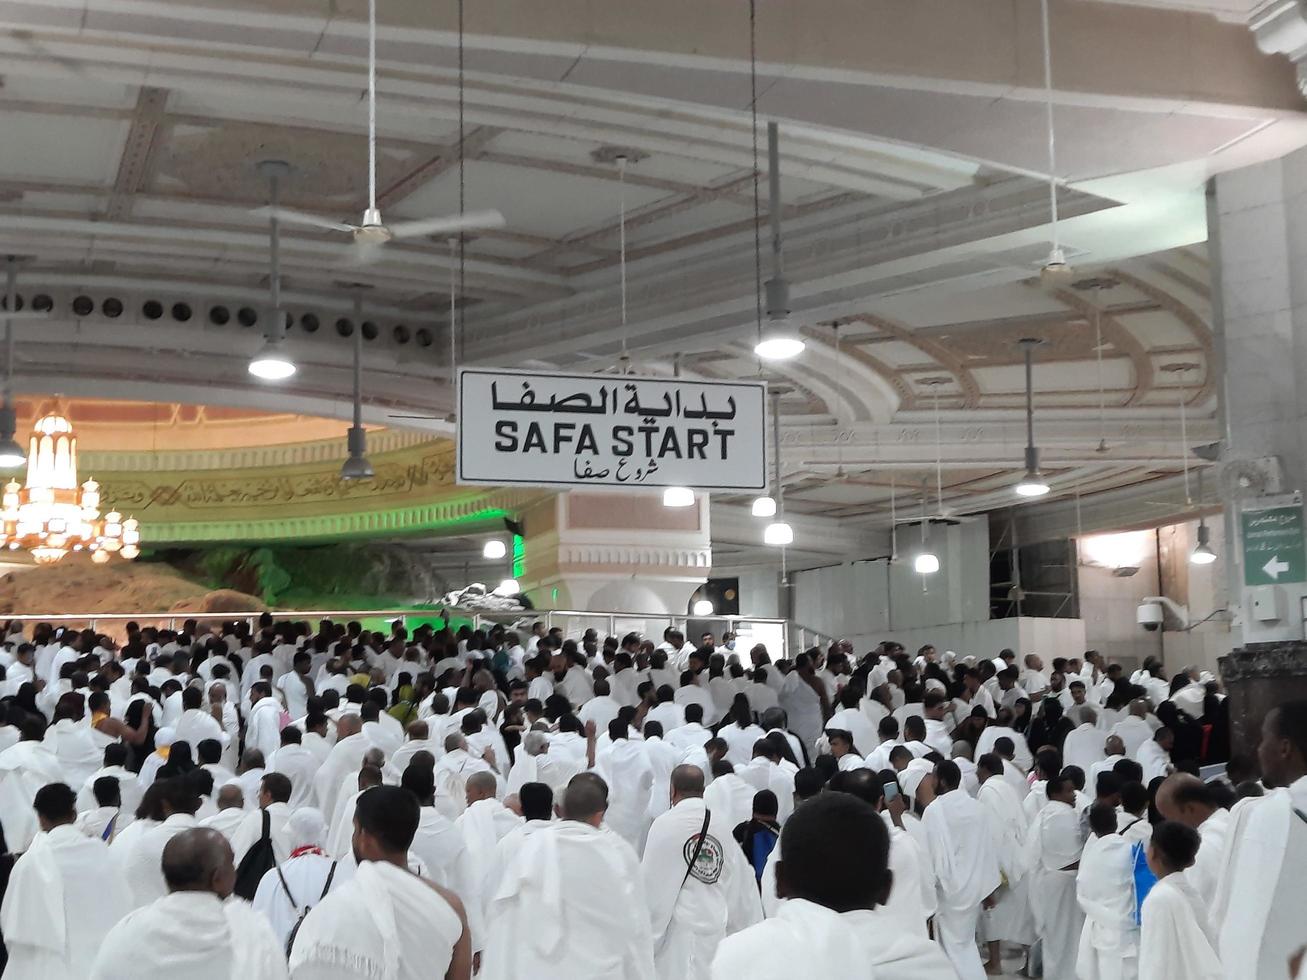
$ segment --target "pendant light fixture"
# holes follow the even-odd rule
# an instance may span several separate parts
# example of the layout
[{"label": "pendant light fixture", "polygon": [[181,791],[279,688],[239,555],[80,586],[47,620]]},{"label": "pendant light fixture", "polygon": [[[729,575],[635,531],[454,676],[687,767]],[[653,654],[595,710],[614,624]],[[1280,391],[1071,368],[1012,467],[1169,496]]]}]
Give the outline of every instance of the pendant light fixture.
[{"label": "pendant light fixture", "polygon": [[1027,337],[1019,342],[1024,351],[1025,367],[1027,442],[1025,453],[1026,472],[1014,489],[1019,496],[1031,498],[1046,495],[1051,489],[1040,471],[1038,449],[1035,444],[1033,430],[1033,375],[1032,360],[1034,348],[1042,344],[1042,340]]},{"label": "pendant light fixture", "polygon": [[1041,279],[1046,285],[1059,286],[1065,283],[1072,274],[1059,240],[1057,188],[1057,174],[1052,75],[1050,18],[1048,0],[1041,0],[1042,39],[1049,179],[1050,227],[1050,252],[1041,271]]},{"label": "pendant light fixture", "polygon": [[355,322],[353,353],[353,410],[352,425],[347,434],[348,457],[341,469],[341,479],[348,481],[372,479],[375,473],[372,465],[366,456],[366,432],[362,424],[361,391],[361,365],[363,332],[362,325],[362,295],[355,295]]},{"label": "pendant light fixture", "polygon": [[941,567],[939,557],[930,549],[928,536],[929,522],[927,515],[927,498],[928,494],[927,481],[923,479],[922,483],[921,506],[921,543],[919,552],[915,556],[913,562],[914,571],[924,576],[937,573]]},{"label": "pendant light fixture", "polygon": [[26,454],[16,439],[16,416],[12,401],[12,380],[14,355],[13,330],[13,318],[18,313],[17,306],[18,301],[16,288],[17,268],[17,258],[11,255],[7,259],[7,280],[5,314],[5,373],[3,395],[3,403],[0,407],[0,469],[8,470],[20,467],[26,463]]},{"label": "pendant light fixture", "polygon": [[497,538],[493,538],[486,541],[483,546],[483,558],[490,560],[499,560],[504,558],[507,553],[507,546],[503,541]]},{"label": "pendant light fixture", "polygon": [[1201,518],[1197,530],[1197,543],[1189,558],[1191,564],[1198,565],[1207,565],[1213,563],[1217,560],[1217,556],[1210,544],[1210,530],[1205,522],[1205,518]]},{"label": "pendant light fixture", "polygon": [[769,194],[769,216],[771,232],[772,276],[765,284],[766,300],[766,319],[755,347],[755,355],[766,360],[788,360],[802,353],[806,345],[799,335],[790,316],[789,284],[784,276],[781,228],[781,209],[778,124],[769,121],[768,126]]},{"label": "pendant light fixture", "polygon": [[776,502],[776,515],[764,530],[764,544],[785,548],[794,541],[793,527],[784,519],[784,509],[783,486],[781,475],[780,432],[780,390],[774,390],[772,394],[772,412],[773,442],[776,449],[773,458],[773,490]]},{"label": "pendant light fixture", "polygon": [[288,379],[296,373],[296,367],[285,349],[285,316],[281,304],[279,237],[280,182],[290,171],[289,164],[275,159],[260,162],[259,171],[269,180],[270,194],[269,223],[270,227],[270,307],[263,345],[249,362],[248,370],[251,375],[262,380],[275,381]]},{"label": "pendant light fixture", "polygon": [[680,486],[671,486],[665,488],[663,492],[663,506],[670,508],[681,508],[693,506],[695,502],[695,494],[691,488]]}]

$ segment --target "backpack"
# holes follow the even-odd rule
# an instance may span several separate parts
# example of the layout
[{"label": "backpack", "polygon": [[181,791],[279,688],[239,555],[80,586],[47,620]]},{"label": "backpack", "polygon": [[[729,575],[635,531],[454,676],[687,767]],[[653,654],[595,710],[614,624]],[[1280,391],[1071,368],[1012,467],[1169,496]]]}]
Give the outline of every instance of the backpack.
[{"label": "backpack", "polygon": [[252,901],[263,876],[277,865],[270,829],[270,817],[267,811],[262,810],[262,834],[259,840],[251,846],[236,869],[236,880],[233,892],[248,901]]}]

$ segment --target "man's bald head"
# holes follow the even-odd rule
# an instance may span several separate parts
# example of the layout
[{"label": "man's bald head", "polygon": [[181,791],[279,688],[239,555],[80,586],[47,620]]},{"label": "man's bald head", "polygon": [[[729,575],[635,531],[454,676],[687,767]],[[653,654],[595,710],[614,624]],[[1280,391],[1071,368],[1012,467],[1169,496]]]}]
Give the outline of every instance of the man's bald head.
[{"label": "man's bald head", "polygon": [[364,755],[362,761],[364,765],[370,765],[379,768],[383,767],[385,763],[385,753],[379,748],[374,747],[367,750]]},{"label": "man's bald head", "polygon": [[415,721],[409,724],[406,731],[409,739],[418,741],[428,739],[429,735],[429,727],[425,721]]},{"label": "man's bald head", "polygon": [[361,731],[362,721],[359,715],[351,712],[341,715],[336,724],[337,736],[337,743],[347,737],[357,734]]},{"label": "man's bald head", "polygon": [[608,807],[608,788],[606,782],[599,776],[591,772],[583,772],[569,780],[562,802],[562,811],[565,819],[588,823],[598,828]]},{"label": "man's bald head", "polygon": [[697,798],[702,798],[704,793],[704,775],[702,769],[695,765],[678,765],[673,770],[670,776],[670,782],[671,800],[673,805],[684,799]]},{"label": "man's bald head", "polygon": [[219,810],[243,808],[244,804],[243,788],[239,785],[228,784],[220,788],[216,800]]},{"label": "man's bald head", "polygon": [[840,790],[856,797],[874,807],[879,807],[883,794],[882,782],[879,775],[871,770],[864,767],[860,767],[845,772],[840,782]]},{"label": "man's bald head", "polygon": [[483,772],[475,772],[466,780],[466,799],[469,806],[476,802],[494,797],[496,792],[496,779],[491,773]]},{"label": "man's bald head", "polygon": [[466,739],[460,733],[451,733],[446,737],[444,746],[445,752],[451,752],[459,750],[466,750]]},{"label": "man's bald head", "polygon": [[162,872],[170,892],[210,892],[225,900],[231,893],[235,883],[234,856],[230,845],[224,835],[217,831],[205,828],[193,828],[174,835],[166,844],[162,853]]},{"label": "man's bald head", "polygon": [[1158,811],[1164,819],[1179,822],[1195,830],[1219,807],[1209,788],[1202,780],[1188,773],[1176,773],[1166,778],[1158,788],[1155,803]]}]

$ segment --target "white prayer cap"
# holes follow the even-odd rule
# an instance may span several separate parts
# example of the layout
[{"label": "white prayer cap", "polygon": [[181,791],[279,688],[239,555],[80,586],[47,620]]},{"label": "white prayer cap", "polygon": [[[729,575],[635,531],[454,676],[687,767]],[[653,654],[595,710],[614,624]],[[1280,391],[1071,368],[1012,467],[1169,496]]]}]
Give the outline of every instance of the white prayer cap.
[{"label": "white prayer cap", "polygon": [[925,683],[925,691],[937,690],[943,693],[948,692],[945,684],[937,678],[932,677],[927,679]]},{"label": "white prayer cap", "polygon": [[944,652],[942,660],[946,664],[951,664],[957,660],[957,654],[953,651],[949,650]]},{"label": "white prayer cap", "polygon": [[913,759],[898,776],[898,781],[905,794],[914,799],[916,792],[924,778],[933,772],[934,766],[928,759]]},{"label": "white prayer cap", "polygon": [[163,747],[170,746],[175,741],[175,729],[172,727],[163,727],[156,732],[155,739],[155,743],[156,747]]},{"label": "white prayer cap", "polygon": [[311,807],[301,807],[293,812],[286,824],[292,849],[307,846],[323,846],[326,840],[327,828],[324,817],[318,809]]}]

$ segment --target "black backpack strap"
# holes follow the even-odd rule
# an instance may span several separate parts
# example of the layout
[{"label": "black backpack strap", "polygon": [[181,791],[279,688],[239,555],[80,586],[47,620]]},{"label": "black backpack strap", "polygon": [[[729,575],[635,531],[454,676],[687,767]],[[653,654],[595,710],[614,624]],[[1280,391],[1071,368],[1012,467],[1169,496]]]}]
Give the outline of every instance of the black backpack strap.
[{"label": "black backpack strap", "polygon": [[695,864],[702,851],[708,828],[711,814],[711,811],[706,809],[703,823],[692,854],[689,860],[685,874],[681,883],[680,887],[683,888],[691,874]]},{"label": "black backpack strap", "polygon": [[320,902],[327,894],[331,886],[338,865],[338,861],[333,861],[319,899]]}]

